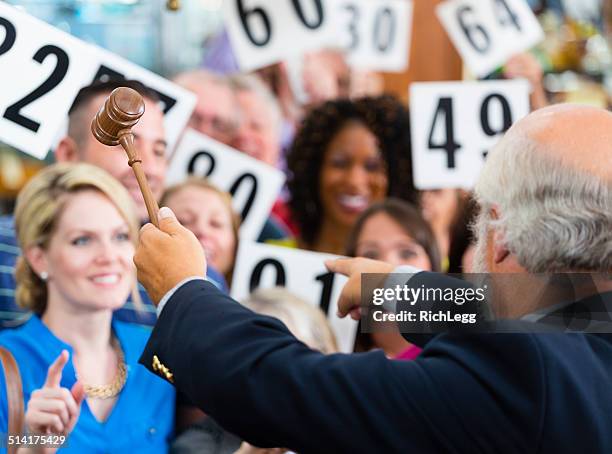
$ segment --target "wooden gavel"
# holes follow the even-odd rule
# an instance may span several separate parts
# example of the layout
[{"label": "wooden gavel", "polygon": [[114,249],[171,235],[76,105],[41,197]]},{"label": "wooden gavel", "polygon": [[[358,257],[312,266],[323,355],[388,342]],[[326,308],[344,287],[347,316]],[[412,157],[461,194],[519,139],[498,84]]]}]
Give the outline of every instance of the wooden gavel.
[{"label": "wooden gavel", "polygon": [[121,144],[128,156],[128,163],[135,175],[146,205],[147,211],[151,222],[158,228],[158,215],[159,207],[151,191],[142,167],[142,162],[139,158],[134,143],[134,138],[131,129],[144,114],[145,108],[142,96],[135,90],[125,87],[120,87],[113,90],[92,121],[91,128],[94,137],[100,142],[108,146],[115,146]]}]

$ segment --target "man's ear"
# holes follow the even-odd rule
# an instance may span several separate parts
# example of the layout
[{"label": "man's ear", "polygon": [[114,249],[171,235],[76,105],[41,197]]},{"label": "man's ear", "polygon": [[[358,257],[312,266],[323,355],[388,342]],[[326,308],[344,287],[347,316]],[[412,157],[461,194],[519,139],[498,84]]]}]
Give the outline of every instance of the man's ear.
[{"label": "man's ear", "polygon": [[39,276],[44,272],[48,274],[49,268],[48,263],[46,257],[45,251],[39,246],[32,246],[24,250],[24,255],[28,263],[34,272]]},{"label": "man's ear", "polygon": [[[510,254],[510,251],[506,248],[506,244],[504,236],[499,230],[495,229],[493,232],[493,260],[495,264],[498,264],[505,260]],[[500,211],[498,206],[494,205],[491,209],[490,218],[497,221],[500,217]]]},{"label": "man's ear", "polygon": [[503,236],[499,231],[495,231],[493,235],[493,260],[496,265],[502,262],[510,255],[510,251],[506,248],[505,244],[505,240]]},{"label": "man's ear", "polygon": [[55,150],[55,158],[57,162],[76,162],[80,161],[79,151],[76,142],[72,138],[68,136],[64,136],[57,146]]}]

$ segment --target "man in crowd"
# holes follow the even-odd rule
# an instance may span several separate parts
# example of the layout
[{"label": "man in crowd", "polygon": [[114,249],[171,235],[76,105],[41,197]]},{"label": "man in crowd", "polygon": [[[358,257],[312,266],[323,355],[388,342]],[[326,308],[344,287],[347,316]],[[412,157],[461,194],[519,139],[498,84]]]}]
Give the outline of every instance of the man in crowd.
[{"label": "man in crowd", "polygon": [[233,145],[240,122],[240,109],[237,98],[229,81],[226,77],[209,72],[205,70],[200,69],[181,73],[174,78],[174,82],[196,94],[197,98],[196,105],[189,122],[188,126],[197,131],[227,145]]},{"label": "man in crowd", "polygon": [[[277,100],[268,87],[256,75],[236,75],[231,78],[231,82],[240,106],[241,118],[239,129],[231,145],[238,150],[260,161],[273,167],[278,167],[281,149],[282,113]],[[283,213],[286,209],[279,197],[273,209],[271,215],[267,220],[257,241],[265,242],[270,241],[283,241],[290,236],[289,229],[277,213]]]},{"label": "man in crowd", "polygon": [[281,146],[282,116],[281,110],[275,97],[265,84],[255,75],[238,75],[231,79],[239,104],[241,112],[241,120],[238,132],[233,142],[233,147],[275,168],[278,164]]},{"label": "man in crowd", "polygon": [[[612,392],[612,334],[528,334],[532,323],[512,321],[523,334],[441,334],[430,341],[416,361],[391,361],[380,352],[325,356],[312,351],[292,337],[282,323],[250,312],[201,279],[207,264],[194,236],[179,224],[170,209],[161,208],[159,230],[149,224],[143,227],[135,259],[140,279],[159,306],[160,316],[140,362],[171,382],[224,427],[258,446],[285,446],[297,452],[473,452],[612,453]],[[478,238],[479,261],[486,271],[504,273],[569,272],[609,273],[612,266],[612,168],[609,149],[612,142],[612,113],[599,109],[566,105],[540,109],[515,124],[490,154],[475,192],[482,209]],[[360,303],[360,273],[393,271],[389,264],[362,259],[331,261],[328,269],[350,275],[338,305],[342,314],[354,313]],[[612,305],[612,283],[608,275],[598,282],[599,294],[587,295],[573,306],[589,307],[596,299]]]},{"label": "man in crowd", "polygon": [[[99,142],[93,137],[90,127],[93,118],[113,89],[123,86],[135,89],[143,96],[146,106],[146,112],[132,129],[144,172],[154,196],[159,200],[164,188],[167,166],[167,148],[162,111],[158,105],[159,99],[155,92],[136,81],[113,82],[99,83],[85,87],[79,92],[69,112],[69,122],[67,135],[61,139],[55,151],[55,159],[59,162],[85,162],[101,167],[122,183],[128,190],[134,199],[138,214],[143,223],[149,220],[144,200],[133,172],[127,163],[127,156],[121,146],[109,147]],[[14,292],[15,284],[13,276],[15,261],[20,252],[17,246],[12,217],[0,218],[0,328],[18,324],[25,315],[14,303]],[[130,301],[118,313],[119,319],[149,325],[155,322],[155,312],[145,292],[141,291],[145,306],[137,311]],[[225,289],[223,278],[212,269],[211,278]]]}]

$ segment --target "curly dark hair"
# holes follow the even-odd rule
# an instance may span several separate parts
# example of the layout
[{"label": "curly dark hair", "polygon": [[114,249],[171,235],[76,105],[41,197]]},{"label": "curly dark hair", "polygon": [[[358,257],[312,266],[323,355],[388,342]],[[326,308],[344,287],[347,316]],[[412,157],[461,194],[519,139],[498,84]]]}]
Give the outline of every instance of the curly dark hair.
[{"label": "curly dark hair", "polygon": [[348,122],[357,121],[363,124],[374,133],[378,140],[381,152],[386,165],[388,181],[388,196],[396,197],[418,205],[418,196],[412,177],[410,129],[409,111],[397,98],[388,95],[377,97],[369,97],[356,100],[341,99],[326,102],[311,111],[303,121],[302,125],[295,138],[287,157],[289,174],[288,187],[291,195],[289,203],[293,217],[299,226],[302,239],[308,244],[314,243],[320,230],[322,206],[319,191],[319,178],[324,155],[330,143],[337,134]]}]

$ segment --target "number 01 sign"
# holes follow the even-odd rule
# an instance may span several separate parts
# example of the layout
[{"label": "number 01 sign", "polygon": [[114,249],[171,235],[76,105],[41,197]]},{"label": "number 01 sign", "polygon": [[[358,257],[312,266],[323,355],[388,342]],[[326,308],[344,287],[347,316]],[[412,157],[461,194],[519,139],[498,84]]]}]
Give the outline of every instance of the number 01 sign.
[{"label": "number 01 sign", "polygon": [[419,189],[428,189],[462,187],[468,189],[474,185],[489,150],[512,124],[529,113],[529,83],[525,80],[509,80],[507,81],[412,83],[410,93],[410,102],[413,168],[415,184]]},{"label": "number 01 sign", "polygon": [[234,299],[241,300],[247,297],[250,293],[258,288],[268,288],[277,286],[284,287],[307,302],[318,307],[326,314],[338,341],[340,350],[344,352],[352,352],[357,325],[354,321],[349,318],[341,319],[336,316],[337,310],[337,301],[343,286],[347,279],[343,276],[328,272],[324,265],[324,260],[337,258],[337,256],[245,241],[241,242],[236,259],[236,265],[233,276],[231,294]]}]

